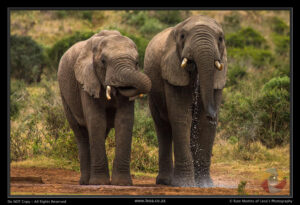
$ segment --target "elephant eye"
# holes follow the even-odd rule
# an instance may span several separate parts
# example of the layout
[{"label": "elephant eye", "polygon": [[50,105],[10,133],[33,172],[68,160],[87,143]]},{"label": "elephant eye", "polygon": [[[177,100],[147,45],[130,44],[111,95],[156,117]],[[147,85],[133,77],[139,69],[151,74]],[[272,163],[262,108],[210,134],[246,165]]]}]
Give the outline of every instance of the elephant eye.
[{"label": "elephant eye", "polygon": [[223,39],[220,35],[219,40],[220,43],[221,41],[222,43]]},{"label": "elephant eye", "polygon": [[106,63],[104,59],[101,60],[102,64],[106,65],[104,64]]},{"label": "elephant eye", "polygon": [[183,34],[181,34],[180,37],[180,39],[184,39],[185,35]]}]

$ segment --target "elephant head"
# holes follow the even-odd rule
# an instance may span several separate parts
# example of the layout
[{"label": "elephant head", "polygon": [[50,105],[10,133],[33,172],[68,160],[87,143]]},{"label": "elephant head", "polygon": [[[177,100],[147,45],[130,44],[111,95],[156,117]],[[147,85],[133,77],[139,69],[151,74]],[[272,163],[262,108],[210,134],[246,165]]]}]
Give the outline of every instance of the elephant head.
[{"label": "elephant head", "polygon": [[86,41],[79,54],[74,66],[74,70],[77,81],[83,85],[83,89],[95,98],[99,98],[100,94],[101,88],[106,88],[106,96],[109,101],[111,97],[110,94],[111,90],[115,90],[114,94],[119,93],[124,96],[129,97],[133,97],[150,91],[151,87],[151,81],[146,75],[138,71],[139,68],[138,63],[138,54],[136,45],[132,40],[122,35],[117,31],[104,30],[88,39]]},{"label": "elephant head", "polygon": [[178,86],[186,86],[190,84],[191,79],[194,79],[190,71],[195,70],[198,78],[200,88],[200,94],[205,113],[210,122],[215,122],[217,114],[214,96],[214,89],[221,89],[225,86],[227,69],[227,57],[224,39],[224,33],[221,27],[214,19],[202,15],[198,16],[193,16],[173,27],[166,41],[166,47],[161,65],[163,78],[173,85]]}]

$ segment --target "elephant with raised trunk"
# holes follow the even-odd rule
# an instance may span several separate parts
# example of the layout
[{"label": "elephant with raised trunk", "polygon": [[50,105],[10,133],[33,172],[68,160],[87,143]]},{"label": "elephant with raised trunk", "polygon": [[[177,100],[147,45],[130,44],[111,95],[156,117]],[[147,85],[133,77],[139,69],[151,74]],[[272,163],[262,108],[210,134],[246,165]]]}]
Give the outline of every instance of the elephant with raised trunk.
[{"label": "elephant with raised trunk", "polygon": [[[139,71],[138,62],[138,54],[136,45],[132,40],[122,35],[117,31],[104,30],[88,39],[77,43],[65,52],[60,61],[58,71],[58,79],[63,105],[67,119],[75,135],[79,151],[80,169],[81,172],[80,185],[86,185],[90,184],[95,185],[105,184],[124,185],[132,185],[130,170],[130,162],[132,133],[134,118],[134,100],[138,95],[147,93],[151,88],[151,81],[146,75]],[[113,164],[112,177],[110,181],[105,145],[105,140],[111,128],[115,128],[116,145],[115,156]]]},{"label": "elephant with raised trunk", "polygon": [[[214,185],[210,176],[210,169],[212,149],[216,130],[218,111],[221,102],[222,90],[225,86],[227,69],[227,57],[224,39],[224,33],[221,27],[214,19],[202,15],[190,17],[174,27],[167,28],[155,36],[149,43],[146,49],[144,63],[144,69],[146,73],[152,81],[152,88],[149,94],[149,104],[152,116],[154,120],[159,146],[159,172],[155,182],[158,184],[164,184],[178,186],[192,186],[209,187]],[[172,142],[174,146],[174,164],[172,154]]]}]

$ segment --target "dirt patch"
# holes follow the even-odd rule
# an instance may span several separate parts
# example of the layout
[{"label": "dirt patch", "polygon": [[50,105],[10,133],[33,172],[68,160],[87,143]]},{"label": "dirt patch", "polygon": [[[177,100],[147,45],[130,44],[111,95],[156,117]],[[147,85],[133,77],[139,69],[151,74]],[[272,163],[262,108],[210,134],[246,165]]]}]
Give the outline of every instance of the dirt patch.
[{"label": "dirt patch", "polygon": [[[133,176],[133,186],[96,185],[88,185],[83,186],[78,184],[80,173],[74,171],[62,169],[36,168],[25,168],[11,167],[10,173],[12,178],[10,185],[10,191],[11,195],[55,195],[59,194],[64,195],[145,195],[221,195],[238,195],[237,187],[239,182],[239,178],[232,179],[219,175],[212,175],[216,187],[210,188],[186,187],[174,187],[159,185],[155,185],[155,178],[142,176]],[[265,192],[261,187],[259,181],[252,180],[254,181],[247,181],[247,185],[245,190],[248,195],[270,195],[270,193]],[[289,182],[281,192],[271,195],[290,195]]]}]

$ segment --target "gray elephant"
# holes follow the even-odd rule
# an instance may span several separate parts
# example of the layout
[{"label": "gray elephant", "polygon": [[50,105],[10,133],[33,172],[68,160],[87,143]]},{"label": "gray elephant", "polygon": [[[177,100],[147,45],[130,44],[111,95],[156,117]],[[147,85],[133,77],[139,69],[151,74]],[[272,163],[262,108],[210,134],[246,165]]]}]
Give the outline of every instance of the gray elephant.
[{"label": "gray elephant", "polygon": [[[75,135],[79,151],[80,169],[81,173],[80,184],[85,185],[90,184],[97,185],[101,184],[132,185],[130,170],[130,162],[132,133],[134,118],[134,98],[139,95],[149,92],[151,88],[151,82],[149,78],[138,70],[138,54],[136,45],[132,40],[122,35],[117,31],[104,30],[84,41],[78,42],[65,52],[60,61],[58,71],[58,79],[63,105],[67,119]],[[111,183],[109,174],[108,165],[105,147],[105,140],[111,128],[115,128],[116,146]]]},{"label": "gray elephant", "polygon": [[[152,88],[149,94],[149,105],[154,122],[159,144],[159,172],[155,182],[158,184],[164,184],[178,186],[198,186],[205,187],[214,186],[210,174],[210,168],[212,148],[216,131],[218,109],[220,105],[222,94],[222,90],[225,86],[227,69],[227,57],[224,39],[224,33],[221,27],[214,19],[202,15],[190,17],[174,27],[167,28],[155,36],[149,43],[146,49],[144,63],[144,68],[145,72],[150,78],[152,82]],[[172,156],[172,141],[174,146],[174,166]]]}]

